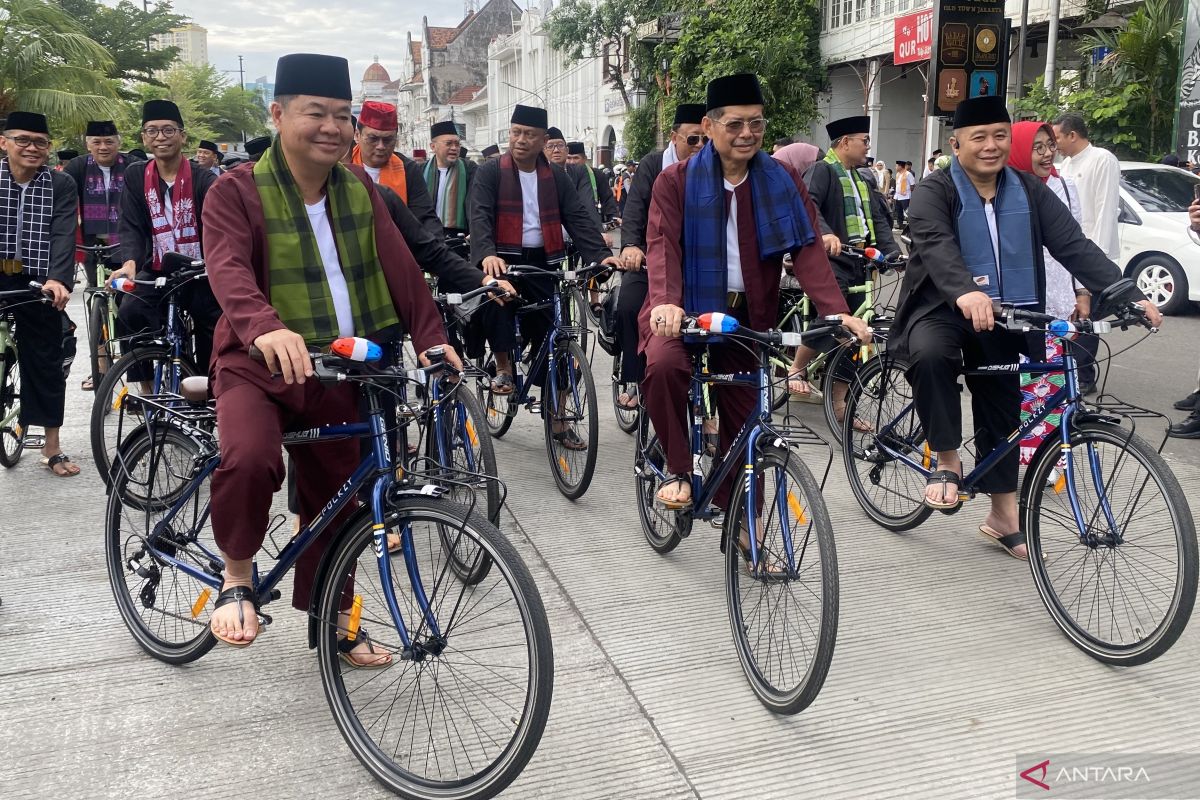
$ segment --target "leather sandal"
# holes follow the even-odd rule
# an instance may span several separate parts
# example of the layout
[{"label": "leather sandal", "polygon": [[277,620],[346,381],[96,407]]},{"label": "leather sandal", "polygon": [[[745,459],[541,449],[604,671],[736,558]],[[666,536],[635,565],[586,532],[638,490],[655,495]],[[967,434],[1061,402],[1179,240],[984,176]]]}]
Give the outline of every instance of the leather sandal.
[{"label": "leather sandal", "polygon": [[[63,451],[53,456],[43,458],[42,462],[56,477],[63,478],[74,477],[80,475],[80,469],[72,464],[71,459]],[[63,465],[64,472],[59,472],[54,469],[59,465]]]},{"label": "leather sandal", "polygon": [[1000,546],[1013,558],[1024,561],[1028,561],[1028,555],[1015,552],[1014,548],[1022,544],[1026,544],[1026,536],[1024,532],[1018,531],[1004,535],[985,524],[979,526],[979,533],[989,541]]},{"label": "leather sandal", "polygon": [[[940,485],[944,496],[946,485],[952,484],[961,489],[962,477],[956,472],[952,470],[936,470],[929,475],[926,486]],[[932,501],[927,496],[923,499],[925,505],[931,508],[944,511],[958,508],[962,502],[961,497],[956,497],[954,501],[949,503]]]},{"label": "leather sandal", "polygon": [[[369,634],[365,628],[360,628],[353,641],[346,637],[339,638],[337,645],[339,657],[349,665],[359,669],[381,669],[392,665],[393,661],[391,654],[385,650],[377,651]],[[360,642],[365,642],[368,648],[367,655],[371,657],[378,656],[386,656],[386,659],[373,661],[369,663],[361,663],[353,659],[352,652]]]},{"label": "leather sandal", "polygon": [[[221,608],[226,605],[233,603],[238,603],[238,610],[239,624],[245,629],[245,619],[241,604],[243,602],[249,602],[257,615],[259,606],[252,588],[244,585],[236,585],[228,588],[220,592],[214,604],[214,610]],[[234,640],[226,638],[218,634],[212,629],[210,620],[210,631],[215,638],[225,644],[235,647],[245,647],[257,640],[259,633],[253,639],[245,640]]]},{"label": "leather sandal", "polygon": [[586,451],[588,447],[587,443],[578,436],[574,429],[569,428],[565,430],[553,433],[552,436],[553,440],[561,445],[564,449],[575,451]]},{"label": "leather sandal", "polygon": [[[692,498],[690,497],[685,501],[669,501],[662,499],[656,492],[655,501],[656,505],[668,510],[677,511],[684,511],[692,508]],[[662,482],[657,490],[661,492],[663,488],[673,484],[687,484],[690,488],[692,481],[691,474],[685,473],[680,473],[672,476]]]}]

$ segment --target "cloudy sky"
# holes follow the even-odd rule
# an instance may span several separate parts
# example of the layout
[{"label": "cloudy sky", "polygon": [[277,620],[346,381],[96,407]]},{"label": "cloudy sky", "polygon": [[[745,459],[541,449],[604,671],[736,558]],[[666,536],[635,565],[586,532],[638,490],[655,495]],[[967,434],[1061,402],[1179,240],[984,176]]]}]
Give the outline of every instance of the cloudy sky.
[{"label": "cloudy sky", "polygon": [[399,74],[408,32],[412,32],[414,39],[421,38],[421,16],[428,16],[431,26],[455,26],[463,19],[463,0],[432,2],[416,0],[360,0],[356,2],[334,2],[330,0],[175,0],[174,8],[208,30],[209,61],[218,69],[229,70],[233,81],[237,80],[238,55],[245,56],[245,79],[250,82],[264,75],[272,82],[278,56],[291,52],[316,52],[346,57],[351,63],[351,75],[356,91],[363,72],[376,55],[394,80]]}]

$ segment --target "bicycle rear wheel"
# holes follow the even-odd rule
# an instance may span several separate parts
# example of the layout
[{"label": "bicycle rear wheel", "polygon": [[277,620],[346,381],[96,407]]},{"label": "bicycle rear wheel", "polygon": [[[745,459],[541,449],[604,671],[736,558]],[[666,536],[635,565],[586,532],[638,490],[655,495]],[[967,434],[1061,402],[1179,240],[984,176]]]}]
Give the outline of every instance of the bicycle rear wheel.
[{"label": "bicycle rear wheel", "polygon": [[25,431],[18,420],[20,403],[20,372],[15,348],[7,347],[0,355],[0,465],[10,468],[17,464],[23,452],[25,439]]},{"label": "bicycle rear wheel", "polygon": [[106,299],[93,292],[87,300],[88,310],[88,345],[90,369],[90,374],[94,391],[102,379],[102,369],[106,370],[109,365],[106,356],[101,355],[102,348],[106,348],[109,337],[107,329]]},{"label": "bicycle rear wheel", "polygon": [[569,302],[563,302],[564,326],[576,329],[581,350],[590,358],[593,348],[592,338],[594,334],[589,326],[590,312],[585,290],[577,287],[570,292]]},{"label": "bicycle rear wheel", "polygon": [[[474,800],[496,796],[519,775],[539,745],[550,708],[554,675],[552,645],[544,607],[525,564],[504,536],[480,516],[445,500],[405,497],[388,502],[385,534],[400,534],[404,554],[390,556],[391,578],[385,581],[377,561],[371,518],[362,516],[357,527],[342,532],[328,555],[314,610],[319,626],[317,641],[321,678],[336,724],[353,753],[375,778],[395,794],[415,800]],[[446,535],[468,540],[470,549],[494,562],[487,581],[470,585],[457,579],[443,543]],[[338,634],[369,635],[374,649],[392,654],[392,663],[381,669],[357,669],[338,656]],[[393,596],[411,635],[411,646],[404,647],[387,605]],[[414,584],[428,597],[429,616],[422,614]],[[350,616],[338,620],[349,599]]]},{"label": "bicycle rear wheel", "polygon": [[[910,530],[928,518],[932,510],[924,504],[925,478],[903,461],[888,454],[882,445],[907,455],[927,468],[936,470],[936,459],[929,448],[914,406],[912,389],[907,380],[903,364],[883,354],[870,359],[861,369],[847,392],[847,405],[842,426],[843,435],[842,448],[843,459],[852,492],[866,514],[879,525],[897,532]],[[873,430],[866,432],[854,430],[855,419],[864,421]]]},{"label": "bicycle rear wheel", "polygon": [[795,714],[810,705],[819,693],[828,672],[834,650],[838,619],[839,585],[836,554],[831,523],[816,480],[798,456],[789,450],[772,448],[756,459],[753,480],[763,504],[758,522],[760,540],[757,564],[752,566],[737,544],[751,512],[745,480],[736,481],[724,532],[727,606],[737,653],[753,691],[767,708],[779,714]]},{"label": "bicycle rear wheel", "polygon": [[[1085,422],[1075,427],[1070,436],[1071,449],[1064,454],[1057,439],[1042,447],[1026,475],[1022,489],[1024,521],[1032,574],[1042,600],[1057,625],[1076,646],[1101,662],[1126,666],[1146,663],[1165,653],[1181,635],[1193,609],[1197,585],[1197,548],[1195,524],[1182,488],[1162,457],[1142,439],[1112,422]],[[1074,493],[1087,532],[1082,537],[1070,503]],[[1067,485],[1064,458],[1071,458],[1075,492]]]},{"label": "bicycle rear wheel", "polygon": [[[572,500],[579,498],[588,490],[595,468],[598,445],[598,415],[595,383],[586,357],[578,342],[567,340],[558,344],[553,350],[552,363],[548,366],[542,398],[546,449],[556,484],[563,495]],[[567,446],[568,441],[584,444],[585,449]],[[553,408],[556,396],[558,408]]]},{"label": "bicycle rear wheel", "polygon": [[[139,645],[157,659],[174,664],[188,663],[204,655],[216,643],[207,625],[218,591],[162,558],[166,554],[219,580],[223,568],[210,523],[208,479],[190,494],[186,494],[206,461],[196,441],[162,423],[152,431],[144,428],[129,437],[122,447],[108,501],[105,529],[105,555],[109,580],[120,615]],[[170,515],[169,524],[155,530]]]},{"label": "bicycle rear wheel", "polygon": [[136,349],[124,356],[109,368],[96,390],[92,406],[90,431],[92,452],[96,467],[106,487],[111,487],[113,457],[120,445],[119,436],[121,410],[128,395],[153,394],[178,391],[179,380],[198,374],[198,370],[190,360],[182,358],[177,361],[166,347],[154,345]]},{"label": "bicycle rear wheel", "polygon": [[495,394],[491,388],[491,381],[496,375],[495,357],[489,350],[483,357],[477,360],[477,366],[486,376],[476,383],[476,395],[483,413],[483,417],[489,434],[496,439],[503,437],[507,433],[518,408],[510,402],[515,392],[508,394]]}]

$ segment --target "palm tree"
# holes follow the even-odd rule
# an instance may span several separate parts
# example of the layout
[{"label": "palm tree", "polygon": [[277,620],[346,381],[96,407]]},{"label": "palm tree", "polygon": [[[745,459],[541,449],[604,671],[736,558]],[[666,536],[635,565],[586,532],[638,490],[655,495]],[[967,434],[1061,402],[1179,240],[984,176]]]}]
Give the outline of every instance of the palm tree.
[{"label": "palm tree", "polygon": [[1145,4],[1130,16],[1124,29],[1100,30],[1080,38],[1080,53],[1089,54],[1097,47],[1107,48],[1110,52],[1099,65],[1099,72],[1107,78],[1111,85],[1119,87],[1135,85],[1149,112],[1149,126],[1148,151],[1163,152],[1171,149],[1165,138],[1170,136],[1178,85],[1180,44],[1183,31],[1183,0],[1146,0]]},{"label": "palm tree", "polygon": [[56,4],[40,0],[0,0],[0,118],[15,109],[44,113],[56,128],[80,128],[88,119],[109,119],[115,109],[116,86],[105,77],[112,60],[108,52],[93,40]]}]

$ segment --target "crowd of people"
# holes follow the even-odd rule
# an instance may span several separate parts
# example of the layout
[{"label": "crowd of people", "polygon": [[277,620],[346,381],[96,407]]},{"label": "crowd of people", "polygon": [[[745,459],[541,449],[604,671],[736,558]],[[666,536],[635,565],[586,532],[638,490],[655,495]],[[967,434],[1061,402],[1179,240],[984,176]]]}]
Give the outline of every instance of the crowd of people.
[{"label": "crowd of people", "polygon": [[[309,350],[341,336],[410,336],[418,354],[437,345],[460,367],[422,273],[434,274],[441,291],[465,291],[493,283],[502,294],[475,317],[465,348],[491,347],[497,368],[489,389],[499,395],[513,392],[514,295],[534,302],[548,298],[553,284],[543,279],[509,280],[512,263],[557,270],[572,251],[622,272],[615,316],[625,406],[645,408],[664,448],[669,473],[656,498],[666,508],[686,509],[691,503],[687,397],[693,346],[680,337],[684,316],[721,311],[758,330],[775,327],[783,270],[788,269],[823,316],[837,315],[846,331],[867,342],[872,331],[850,312],[849,288],[864,280],[864,265],[846,249],[874,247],[894,258],[902,249],[894,230],[907,231],[909,260],[889,347],[906,354],[916,407],[939,466],[926,487],[925,503],[946,510],[960,503],[962,425],[957,377],[960,366],[1011,362],[1028,349],[1025,339],[993,324],[992,303],[1002,302],[1074,318],[1088,318],[1091,296],[1118,283],[1114,156],[1091,143],[1079,116],[1013,124],[1001,98],[963,100],[954,114],[950,154],[934,153],[919,181],[910,162],[871,160],[870,118],[856,115],[829,123],[829,150],[785,139],[763,150],[767,106],[756,75],[728,75],[709,83],[704,101],[678,105],[665,148],[607,174],[590,166],[584,144],[566,141],[542,107],[515,106],[504,149],[490,146],[471,162],[453,122],[433,124],[430,152],[398,153],[396,108],[370,100],[354,118],[348,63],[331,55],[295,54],[280,58],[270,115],[276,136],[247,142],[248,160],[233,165],[212,142],[202,141],[188,159],[186,121],[173,101],[152,99],[143,108],[139,150],[126,150],[111,120],[88,123],[85,153],[49,168],[50,126],[39,113],[11,112],[2,128],[6,155],[0,165],[0,290],[40,281],[53,302],[14,308],[20,340],[21,424],[45,428],[44,463],[59,477],[79,474],[59,440],[65,401],[64,311],[75,282],[75,243],[114,245],[102,261],[118,276],[162,276],[167,252],[206,261],[209,281],[196,282],[178,297],[194,323],[196,365],[211,376],[223,460],[212,480],[212,527],[227,568],[210,627],[221,642],[245,647],[259,632],[250,586],[252,561],[266,534],[272,497],[286,476],[281,444],[284,431],[346,420],[358,412],[353,389],[314,382]],[[300,522],[309,523],[357,463],[357,442],[334,442],[293,452]],[[968,378],[980,458],[1018,426],[1021,396],[1016,374],[980,382]],[[981,530],[1016,557],[1025,558],[1015,496],[1018,463],[1015,455],[987,478],[993,506]],[[159,287],[138,284],[135,302],[120,303],[118,336],[156,330],[163,324]],[[753,390],[722,386],[716,397],[719,448],[727,450],[757,401]],[[326,542],[319,542],[297,564],[293,605],[304,610]],[[717,373],[755,369],[754,358],[731,344],[712,345],[709,365]],[[788,376],[788,391],[802,399],[816,393],[805,369],[815,352],[801,347]],[[345,642],[344,655],[359,667],[385,667],[392,659],[365,640]],[[552,324],[548,311],[520,315],[521,336],[535,351]],[[1094,341],[1077,342],[1084,392],[1095,384]],[[1185,402],[1196,411],[1178,434],[1200,436],[1200,387]],[[1157,309],[1131,286],[1120,299],[1141,304],[1152,323],[1162,322]],[[566,427],[553,433],[563,447],[586,450],[587,443]],[[835,410],[845,414],[845,381],[835,383]],[[1192,206],[1191,225],[1200,232],[1200,206]],[[607,229],[620,225],[619,255]],[[250,359],[251,345],[261,351],[266,365]],[[733,471],[716,504],[729,497]]]}]

